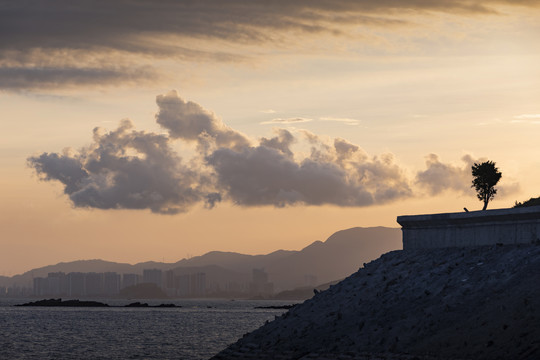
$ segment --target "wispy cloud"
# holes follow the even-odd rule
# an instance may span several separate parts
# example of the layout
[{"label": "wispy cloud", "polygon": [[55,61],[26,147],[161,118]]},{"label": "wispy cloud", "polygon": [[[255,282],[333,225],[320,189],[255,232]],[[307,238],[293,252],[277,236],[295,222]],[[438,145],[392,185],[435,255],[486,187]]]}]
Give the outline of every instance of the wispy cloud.
[{"label": "wispy cloud", "polygon": [[272,109],[265,109],[267,110],[262,110],[259,112],[267,114],[272,114],[276,113],[276,111]]},{"label": "wispy cloud", "polygon": [[[495,14],[499,5],[539,7],[539,1],[490,0],[479,2],[470,0],[446,1],[405,0],[356,1],[342,0],[277,0],[272,2],[247,0],[164,1],[142,0],[111,1],[89,0],[76,2],[65,0],[49,0],[45,2],[0,0],[0,23],[2,27],[0,38],[0,88],[14,91],[69,86],[94,86],[88,73],[95,73],[110,84],[121,84],[136,75],[141,66],[154,64],[154,59],[164,59],[176,61],[245,61],[240,48],[245,45],[271,44],[278,47],[310,36],[323,34],[338,37],[349,37],[352,29],[362,27],[395,28],[409,25],[416,14],[428,16],[434,12],[473,15]],[[67,68],[65,72],[55,74],[59,68]],[[405,13],[412,15],[409,19],[402,19]],[[217,40],[222,46],[212,46]],[[111,64],[118,64],[114,69]]]},{"label": "wispy cloud", "polygon": [[522,115],[517,115],[512,118],[514,119],[510,122],[512,123],[521,123],[536,124],[540,124],[540,114],[520,114]]},{"label": "wispy cloud", "polygon": [[265,125],[272,124],[290,124],[301,123],[310,122],[314,119],[298,117],[294,117],[292,118],[277,118],[267,121],[266,121],[259,123]]},{"label": "wispy cloud", "polygon": [[322,121],[328,121],[339,122],[343,123],[347,125],[354,126],[359,125],[361,121],[356,119],[348,118],[328,117],[320,117],[322,118],[318,118]]},{"label": "wispy cloud", "polygon": [[514,116],[515,119],[540,119],[540,114],[524,114],[520,115]]}]

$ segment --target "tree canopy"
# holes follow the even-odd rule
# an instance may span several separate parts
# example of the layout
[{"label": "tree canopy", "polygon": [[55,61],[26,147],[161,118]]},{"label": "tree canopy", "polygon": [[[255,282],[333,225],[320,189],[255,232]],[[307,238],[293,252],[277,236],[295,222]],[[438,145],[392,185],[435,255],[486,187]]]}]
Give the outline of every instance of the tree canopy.
[{"label": "tree canopy", "polygon": [[480,201],[483,201],[484,205],[482,210],[486,210],[489,202],[494,197],[497,192],[496,185],[502,176],[502,174],[495,165],[495,162],[489,161],[481,163],[475,163],[472,167],[472,174],[473,178],[471,187],[474,187],[477,193],[477,196]]}]

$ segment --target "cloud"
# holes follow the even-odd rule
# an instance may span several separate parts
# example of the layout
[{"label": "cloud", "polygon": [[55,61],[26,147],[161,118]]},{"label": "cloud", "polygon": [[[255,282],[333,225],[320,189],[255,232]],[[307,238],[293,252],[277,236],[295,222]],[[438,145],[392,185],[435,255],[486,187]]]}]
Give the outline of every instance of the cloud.
[{"label": "cloud", "polygon": [[393,201],[411,196],[412,192],[404,175],[399,167],[393,163],[391,157],[366,159],[362,156],[356,157],[353,150],[344,158],[339,159],[341,149],[329,147],[328,152],[296,161],[285,152],[262,145],[237,152],[227,149],[218,149],[208,158],[208,162],[217,172],[219,186],[225,189],[228,196],[234,203],[245,206],[272,205],[278,207],[297,204],[314,205],[330,204],[340,206],[366,206]]},{"label": "cloud", "polygon": [[536,124],[540,124],[540,114],[520,114],[522,115],[513,116],[514,120],[511,121],[511,123],[519,123]]},{"label": "cloud", "polygon": [[[474,196],[476,192],[471,188],[472,180],[471,166],[475,163],[480,163],[488,160],[484,158],[475,159],[470,155],[464,155],[461,159],[464,166],[458,166],[451,164],[441,162],[436,154],[431,154],[426,157],[426,170],[417,172],[415,183],[427,191],[429,195],[437,195],[447,191],[453,191],[463,195]],[[497,198],[503,198],[512,195],[520,191],[520,184],[507,179],[504,175],[501,181],[496,187],[498,191]]]},{"label": "cloud", "polygon": [[348,118],[344,118],[328,117],[321,117],[320,120],[322,121],[326,121],[341,122],[347,125],[355,126],[360,124],[360,120]]},{"label": "cloud", "polygon": [[311,122],[312,120],[313,119],[299,117],[295,117],[293,118],[277,118],[267,121],[266,121],[259,123],[265,125],[270,124],[291,124],[298,123]]},{"label": "cloud", "polygon": [[540,119],[540,114],[524,114],[520,115],[514,116],[515,119]]},{"label": "cloud", "polygon": [[[327,143],[316,135],[305,131],[298,138],[286,129],[274,129],[275,136],[254,141],[222,123],[219,118],[196,103],[183,100],[173,91],[155,98],[159,109],[155,119],[169,134],[158,134],[135,130],[130,120],[123,120],[117,129],[109,132],[96,127],[92,144],[75,152],[49,153],[28,157],[28,163],[44,181],[59,181],[74,206],[104,209],[149,209],[154,213],[173,214],[186,211],[200,202],[211,208],[220,201],[229,201],[242,206],[332,205],[343,206],[365,206],[384,203],[412,196],[409,180],[390,154],[371,157],[358,146],[339,138]],[[195,154],[184,162],[171,146],[174,141],[194,144]],[[310,153],[306,156],[294,151],[293,145],[300,143],[311,148]]]},{"label": "cloud", "polygon": [[471,170],[472,165],[476,162],[470,155],[463,156],[461,160],[465,163],[462,167],[441,162],[436,154],[429,154],[426,158],[426,170],[418,172],[416,176],[416,183],[426,189],[430,195],[437,195],[445,191],[450,190],[469,195],[474,194],[474,192],[471,188],[471,183],[472,179]]},{"label": "cloud", "polygon": [[[93,143],[79,151],[67,150],[61,153],[45,153],[27,158],[29,164],[43,181],[57,181],[63,184],[65,193],[75,207],[107,209],[148,209],[155,213],[170,214],[185,212],[198,204],[211,208],[223,200],[244,207],[263,206],[283,207],[296,205],[358,207],[383,204],[422,195],[422,190],[432,196],[448,191],[474,196],[471,186],[471,165],[478,161],[469,155],[462,156],[463,166],[442,163],[435,153],[426,157],[426,169],[417,173],[413,180],[395,160],[392,154],[370,155],[359,146],[341,138],[327,139],[305,130],[293,133],[285,129],[275,129],[272,137],[263,137],[256,141],[225,125],[216,115],[194,102],[184,100],[174,91],[156,97],[158,109],[155,119],[169,133],[159,134],[135,130],[130,120],[123,120],[117,129],[107,132],[100,128],[94,129]],[[173,149],[176,141],[192,145],[193,153],[185,161]],[[519,191],[519,183],[505,183],[499,187],[502,197]]]},{"label": "cloud", "polygon": [[[0,87],[7,90],[61,87],[78,85],[77,78],[83,78],[82,87],[95,84],[85,74],[96,72],[110,84],[120,84],[133,78],[139,68],[152,65],[155,59],[209,61],[243,61],[246,57],[234,46],[269,44],[279,47],[290,41],[315,34],[327,34],[331,36],[351,36],[352,30],[360,26],[388,28],[407,24],[402,14],[428,14],[432,12],[456,13],[469,15],[497,13],[497,7],[501,5],[539,7],[539,1],[492,0],[480,2],[469,0],[454,0],[434,1],[412,0],[399,1],[391,0],[374,1],[322,0],[273,1],[245,0],[162,1],[144,0],[110,1],[90,0],[81,1],[49,0],[45,2],[0,0],[0,69]],[[20,80],[14,80],[15,73],[31,73],[35,74]],[[52,79],[52,74],[60,68],[68,69]],[[118,63],[120,68],[109,66]],[[208,46],[209,42],[220,46]]]},{"label": "cloud", "polygon": [[206,110],[196,103],[192,102],[187,102],[178,96],[175,90],[163,95],[158,95],[156,101],[160,111],[156,115],[156,122],[169,131],[171,138],[192,141],[200,141],[203,135],[212,139],[218,147],[225,147],[237,149],[250,145],[250,140],[244,135],[228,127],[214,114]]},{"label": "cloud", "polygon": [[39,89],[45,89],[56,88],[60,84],[64,87],[71,87],[87,85],[99,86],[125,84],[138,84],[155,82],[159,77],[155,70],[149,67],[130,68],[120,67],[87,68],[53,67],[0,67],[0,87],[4,89],[15,90],[25,90],[30,88]]},{"label": "cloud", "polygon": [[280,151],[282,154],[286,155],[290,158],[293,158],[294,155],[290,148],[292,144],[296,142],[296,138],[292,134],[292,133],[285,129],[275,129],[276,136],[272,138],[268,139],[263,137],[260,141],[260,145],[263,146]]},{"label": "cloud", "polygon": [[259,146],[246,148],[239,152],[228,149],[217,149],[208,159],[208,164],[213,167],[217,175],[219,186],[224,189],[227,195],[234,203],[245,206],[273,205],[278,207],[297,204],[314,205],[330,204],[340,206],[366,206],[385,203],[412,196],[408,181],[399,167],[393,161],[392,155],[370,158],[357,146],[340,139],[335,139],[333,144],[328,144],[312,134],[310,141],[312,147],[311,156],[301,159],[295,159],[289,145],[298,140],[287,130],[279,129],[276,137],[271,139],[262,139]]},{"label": "cloud", "polygon": [[75,207],[83,207],[105,209],[149,209],[154,213],[173,214],[185,211],[194,204],[205,200],[209,193],[203,192],[207,181],[202,173],[183,164],[182,160],[172,149],[166,136],[132,130],[134,125],[128,120],[123,120],[117,130],[105,133],[99,128],[94,129],[94,141],[92,145],[73,154],[46,153],[28,158],[28,163],[44,181],[60,181],[64,186],[64,191]]},{"label": "cloud", "polygon": [[514,181],[514,182],[507,184],[509,183],[504,183],[500,185],[497,186],[497,196],[501,198],[506,198],[512,195],[514,195],[520,192],[521,191],[521,187],[519,183]]}]

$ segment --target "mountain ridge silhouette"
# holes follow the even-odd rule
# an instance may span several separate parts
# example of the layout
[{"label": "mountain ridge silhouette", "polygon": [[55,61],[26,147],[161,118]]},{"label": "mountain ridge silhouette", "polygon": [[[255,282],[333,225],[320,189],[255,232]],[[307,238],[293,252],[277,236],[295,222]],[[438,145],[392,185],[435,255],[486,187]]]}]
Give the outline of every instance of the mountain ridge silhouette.
[{"label": "mountain ridge silhouette", "polygon": [[335,232],[325,242],[317,240],[299,250],[277,250],[267,254],[249,255],[235,252],[213,251],[187,259],[185,258],[173,263],[167,263],[150,261],[133,264],[115,262],[98,259],[64,262],[33,269],[21,274],[5,279],[0,278],[0,286],[8,286],[15,284],[31,287],[33,277],[46,277],[49,272],[100,272],[135,273],[142,274],[143,269],[156,268],[164,271],[173,269],[177,272],[201,271],[210,266],[216,266],[236,275],[232,278],[250,280],[253,268],[264,269],[269,275],[269,281],[273,282],[276,292],[306,286],[306,276],[316,280],[317,285],[343,278],[358,270],[364,262],[368,262],[391,250],[402,249],[400,228],[376,227],[356,227]]}]

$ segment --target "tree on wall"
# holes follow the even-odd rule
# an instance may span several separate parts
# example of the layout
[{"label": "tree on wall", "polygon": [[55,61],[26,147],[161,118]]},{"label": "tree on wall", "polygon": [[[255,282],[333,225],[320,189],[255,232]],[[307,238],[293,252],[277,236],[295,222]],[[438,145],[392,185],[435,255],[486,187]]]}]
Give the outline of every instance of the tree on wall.
[{"label": "tree on wall", "polygon": [[477,196],[480,201],[483,201],[484,205],[482,210],[486,210],[488,203],[494,197],[497,192],[496,185],[502,176],[502,174],[495,165],[495,162],[487,161],[479,164],[475,163],[472,167],[472,172],[473,178],[471,187],[474,187],[477,193]]}]

